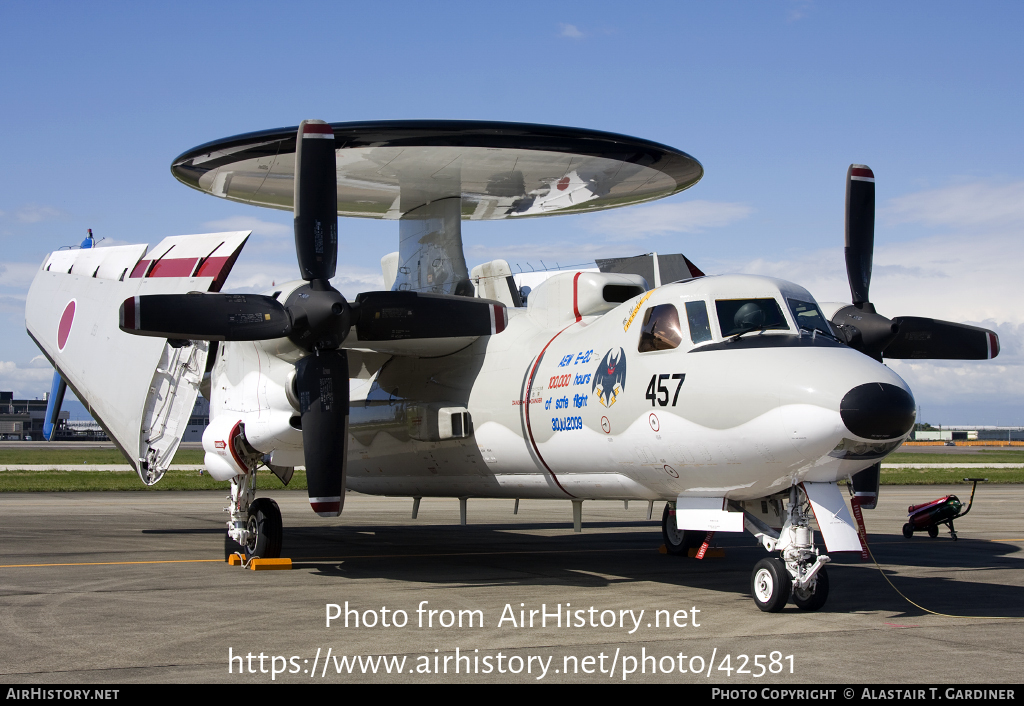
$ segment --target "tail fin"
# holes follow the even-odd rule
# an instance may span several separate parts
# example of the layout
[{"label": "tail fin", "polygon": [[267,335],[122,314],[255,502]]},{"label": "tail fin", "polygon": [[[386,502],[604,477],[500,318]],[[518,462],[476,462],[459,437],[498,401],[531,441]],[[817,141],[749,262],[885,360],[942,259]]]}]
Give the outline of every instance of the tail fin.
[{"label": "tail fin", "polygon": [[49,441],[53,439],[67,386],[59,372],[55,371],[51,385],[51,390],[47,400],[47,406],[44,419],[43,430],[43,434],[44,440]]}]

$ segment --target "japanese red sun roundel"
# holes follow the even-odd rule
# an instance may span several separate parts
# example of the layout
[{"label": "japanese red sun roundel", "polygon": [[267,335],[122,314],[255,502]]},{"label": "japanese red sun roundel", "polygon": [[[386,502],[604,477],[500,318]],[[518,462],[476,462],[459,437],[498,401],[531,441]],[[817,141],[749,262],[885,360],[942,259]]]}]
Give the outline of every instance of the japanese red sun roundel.
[{"label": "japanese red sun roundel", "polygon": [[60,319],[57,338],[58,347],[61,351],[64,348],[71,330],[74,318],[76,307],[75,300],[71,300],[67,305]]}]

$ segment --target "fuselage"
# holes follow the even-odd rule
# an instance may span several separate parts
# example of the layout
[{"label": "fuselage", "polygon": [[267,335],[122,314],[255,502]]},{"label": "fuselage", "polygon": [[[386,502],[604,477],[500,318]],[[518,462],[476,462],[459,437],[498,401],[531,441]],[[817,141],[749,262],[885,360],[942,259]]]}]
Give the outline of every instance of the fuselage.
[{"label": "fuselage", "polygon": [[[435,357],[393,356],[374,373],[351,382],[347,486],[360,492],[386,495],[671,500],[684,495],[755,499],[788,489],[795,481],[838,481],[874,464],[897,447],[911,430],[913,401],[906,383],[886,366],[834,340],[810,293],[781,279],[738,275],[707,277],[666,285],[622,300],[624,288],[601,290],[601,274],[559,274],[531,293],[528,307],[509,310],[508,327],[499,334],[477,339],[460,350]],[[301,432],[295,428],[296,404],[288,390],[293,363],[303,353],[285,340],[223,344],[212,377],[211,430],[243,420],[248,441],[279,465],[301,465]],[[877,389],[898,395],[904,412],[899,420],[876,424],[872,405],[881,405]],[[469,412],[453,434],[452,413]],[[614,301],[594,300],[593,291],[602,291]]]}]

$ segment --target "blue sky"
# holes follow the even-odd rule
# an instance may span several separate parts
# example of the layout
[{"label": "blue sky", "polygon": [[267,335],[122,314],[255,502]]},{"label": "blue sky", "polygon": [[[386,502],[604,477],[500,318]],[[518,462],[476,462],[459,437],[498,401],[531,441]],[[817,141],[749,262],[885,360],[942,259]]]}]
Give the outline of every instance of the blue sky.
[{"label": "blue sky", "polygon": [[[987,325],[999,331],[1004,351],[993,363],[897,364],[932,423],[1024,424],[1024,305],[1018,264],[1024,257],[1024,163],[1021,137],[1024,6],[1018,2],[779,2],[653,3],[488,3],[5,3],[0,6],[0,81],[3,160],[0,196],[0,386],[34,398],[47,389],[48,374],[23,326],[23,300],[33,272],[48,251],[80,241],[88,227],[110,242],[156,242],[168,235],[250,227],[255,231],[228,285],[253,290],[296,275],[289,214],[225,202],[188,189],[171,178],[168,166],[177,154],[211,139],[318,118],[332,121],[415,118],[527,121],[610,130],[658,141],[689,152],[703,163],[707,175],[695,188],[660,203],[606,214],[464,225],[469,265],[499,257],[521,264],[582,263],[596,256],[682,251],[707,272],[750,271],[784,277],[808,287],[819,300],[849,300],[842,259],[844,176],[850,162],[868,163],[877,175],[878,218],[872,300],[887,315],[922,315]],[[380,256],[397,248],[395,223],[342,220],[339,283],[346,296],[378,286]]]}]

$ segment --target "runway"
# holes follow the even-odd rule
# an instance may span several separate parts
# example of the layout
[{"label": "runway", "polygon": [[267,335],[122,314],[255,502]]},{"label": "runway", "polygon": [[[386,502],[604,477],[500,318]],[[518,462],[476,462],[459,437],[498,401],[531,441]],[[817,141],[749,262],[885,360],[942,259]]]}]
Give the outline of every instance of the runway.
[{"label": "runway", "polygon": [[[418,520],[410,519],[411,499],[348,495],[342,518],[317,519],[302,492],[276,491],[285,524],[284,554],[295,561],[292,571],[255,572],[223,564],[224,496],[218,492],[0,494],[0,674],[11,683],[221,682],[226,683],[445,682],[659,682],[743,685],[782,683],[1002,683],[1019,681],[1024,619],[1024,487],[981,485],[972,512],[956,524],[960,539],[900,536],[907,505],[954,492],[966,500],[969,487],[884,487],[878,510],[865,512],[872,550],[897,588],[926,609],[967,618],[932,615],[903,600],[872,564],[854,555],[832,555],[830,600],[819,613],[803,613],[791,604],[782,614],[761,614],[749,596],[751,568],[765,554],[748,535],[717,535],[726,557],[700,561],[659,554],[661,505],[648,523],[645,503],[585,502],[583,533],[572,533],[570,502],[523,501],[514,516],[511,501],[469,500],[468,527],[459,526],[458,501],[423,499]],[[326,627],[327,605],[359,611],[360,627],[345,627],[343,615]],[[405,660],[399,674],[395,662],[353,661],[381,655]]]}]

